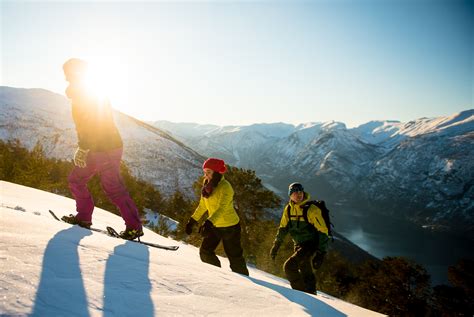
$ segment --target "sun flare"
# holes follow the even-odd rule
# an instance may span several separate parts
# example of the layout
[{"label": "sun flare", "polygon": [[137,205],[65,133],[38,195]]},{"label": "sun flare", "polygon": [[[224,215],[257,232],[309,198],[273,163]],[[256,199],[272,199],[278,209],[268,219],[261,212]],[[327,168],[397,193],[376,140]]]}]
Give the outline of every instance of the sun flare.
[{"label": "sun flare", "polygon": [[113,61],[109,59],[100,59],[96,58],[94,59],[88,59],[88,70],[85,79],[85,85],[90,92],[102,99],[108,99],[112,101],[126,97],[123,95],[127,92],[125,78],[126,80],[126,72],[122,64]]}]

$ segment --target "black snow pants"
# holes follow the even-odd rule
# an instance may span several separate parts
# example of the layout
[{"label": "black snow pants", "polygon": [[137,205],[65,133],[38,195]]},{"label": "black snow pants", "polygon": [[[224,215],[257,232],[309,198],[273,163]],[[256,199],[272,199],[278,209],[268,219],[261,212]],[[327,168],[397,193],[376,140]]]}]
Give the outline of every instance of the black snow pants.
[{"label": "black snow pants", "polygon": [[214,227],[210,230],[206,230],[205,234],[203,234],[203,240],[200,249],[200,257],[203,262],[221,267],[221,263],[215,253],[215,250],[222,239],[224,249],[230,263],[230,269],[234,272],[249,276],[249,274],[243,254],[243,250],[241,246],[241,230],[240,223],[233,226],[227,227]]},{"label": "black snow pants", "polygon": [[313,241],[307,241],[300,244],[295,245],[294,252],[292,256],[284,263],[284,270],[287,278],[290,283],[292,288],[298,290],[314,294],[316,293],[316,278],[313,272],[312,263],[312,257],[317,253],[317,244]]}]

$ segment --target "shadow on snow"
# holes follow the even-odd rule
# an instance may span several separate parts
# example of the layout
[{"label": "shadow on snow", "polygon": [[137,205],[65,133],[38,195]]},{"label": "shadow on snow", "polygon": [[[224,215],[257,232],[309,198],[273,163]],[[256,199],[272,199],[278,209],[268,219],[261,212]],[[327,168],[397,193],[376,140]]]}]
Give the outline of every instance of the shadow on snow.
[{"label": "shadow on snow", "polygon": [[307,313],[311,315],[323,316],[340,317],[347,316],[331,306],[323,302],[316,297],[310,295],[306,293],[298,291],[285,287],[265,281],[260,280],[252,277],[247,277],[254,283],[265,287],[273,290],[279,293],[285,297],[290,301],[298,304],[303,307]]},{"label": "shadow on snow", "polygon": [[[49,242],[45,250],[43,257],[42,271],[33,309],[31,316],[89,316],[88,302],[81,271],[78,249],[80,241],[85,237],[91,235],[91,231],[75,226],[73,226],[57,233]],[[148,276],[149,268],[149,251],[146,246],[125,241],[125,243],[117,246],[107,260],[104,278],[104,289],[103,306],[104,316],[127,315],[154,316],[154,307],[150,296],[151,288],[151,283]],[[97,269],[98,275],[100,268],[98,264]]]}]

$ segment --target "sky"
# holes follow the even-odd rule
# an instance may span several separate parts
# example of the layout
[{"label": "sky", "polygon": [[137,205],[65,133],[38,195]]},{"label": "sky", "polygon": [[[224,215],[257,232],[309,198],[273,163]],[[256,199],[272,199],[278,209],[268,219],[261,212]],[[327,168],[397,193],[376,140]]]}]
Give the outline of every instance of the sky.
[{"label": "sky", "polygon": [[423,117],[443,116],[473,108],[474,93],[473,38],[474,2],[457,0],[398,0],[240,1],[148,1],[144,2],[110,1],[1,1],[1,48],[0,85],[27,88],[42,88],[63,94],[66,86],[61,66],[69,57],[79,57],[88,61],[115,108],[140,119],[149,121],[162,120],[222,125],[242,125],[277,122],[293,123],[339,121],[354,127],[372,120],[399,120],[404,122]]},{"label": "sky", "polygon": [[[5,316],[259,316],[314,316],[329,317],[352,316],[378,316],[382,315],[319,292],[317,296],[293,290],[286,280],[250,267],[250,278],[231,272],[228,259],[220,257],[222,268],[202,263],[196,247],[166,238],[145,229],[144,241],[166,244],[180,244],[178,251],[168,251],[149,247],[133,242],[112,238],[102,234],[54,220],[47,210],[52,208],[60,218],[75,207],[75,200],[16,184],[0,181],[2,200],[0,207],[0,264],[2,268],[0,276],[0,315]],[[95,228],[103,228],[107,225],[120,229],[124,221],[118,216],[96,207],[93,219]]]}]

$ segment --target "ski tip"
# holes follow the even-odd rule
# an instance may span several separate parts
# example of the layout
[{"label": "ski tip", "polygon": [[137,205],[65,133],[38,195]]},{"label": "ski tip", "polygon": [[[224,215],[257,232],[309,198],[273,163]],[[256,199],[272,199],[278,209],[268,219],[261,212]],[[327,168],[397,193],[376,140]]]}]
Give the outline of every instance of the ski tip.
[{"label": "ski tip", "polygon": [[113,228],[109,226],[107,226],[106,229],[109,235],[115,237],[120,237],[117,231]]},{"label": "ski tip", "polygon": [[52,210],[49,210],[49,212],[57,221],[61,221]]}]

